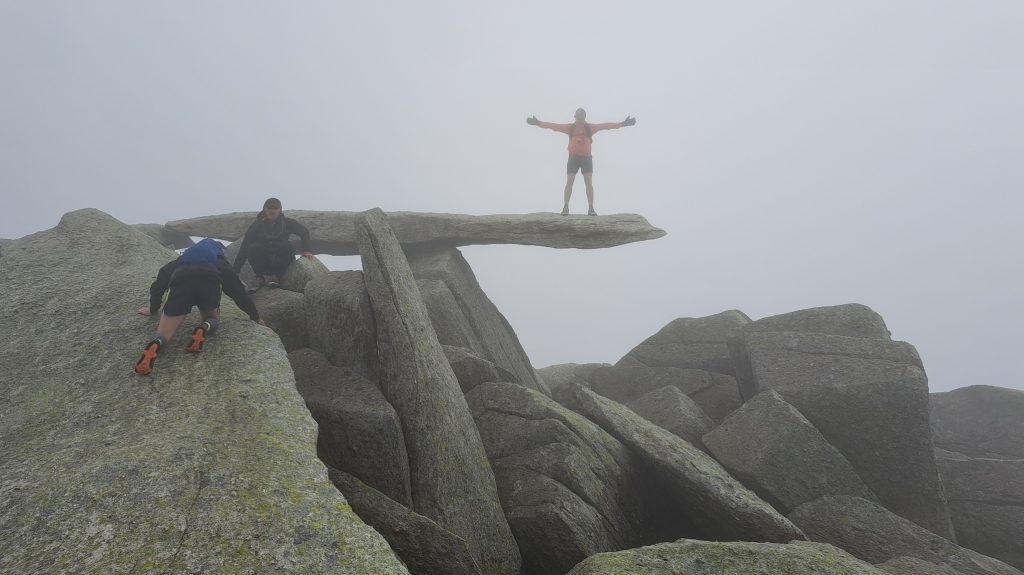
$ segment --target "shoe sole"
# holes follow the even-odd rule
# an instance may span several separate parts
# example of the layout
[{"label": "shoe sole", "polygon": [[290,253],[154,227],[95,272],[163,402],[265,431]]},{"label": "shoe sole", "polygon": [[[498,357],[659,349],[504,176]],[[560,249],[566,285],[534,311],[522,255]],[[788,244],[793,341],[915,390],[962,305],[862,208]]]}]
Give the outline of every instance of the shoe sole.
[{"label": "shoe sole", "polygon": [[159,350],[159,344],[156,342],[151,342],[144,350],[142,356],[135,366],[134,371],[140,375],[148,375],[152,373],[153,366]]},{"label": "shoe sole", "polygon": [[204,343],[206,339],[206,331],[201,325],[193,331],[189,345],[186,347],[186,351],[194,353],[198,353],[202,351]]}]

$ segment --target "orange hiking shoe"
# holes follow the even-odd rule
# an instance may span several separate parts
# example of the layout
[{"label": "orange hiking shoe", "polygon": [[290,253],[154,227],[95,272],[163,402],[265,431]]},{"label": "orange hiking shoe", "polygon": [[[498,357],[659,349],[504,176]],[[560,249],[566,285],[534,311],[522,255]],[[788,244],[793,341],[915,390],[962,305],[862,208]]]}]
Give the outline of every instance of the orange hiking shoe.
[{"label": "orange hiking shoe", "polygon": [[161,344],[159,340],[154,340],[146,345],[140,359],[135,366],[134,371],[140,375],[148,375],[152,373],[154,363],[159,351]]},{"label": "orange hiking shoe", "polygon": [[207,333],[210,328],[210,324],[208,322],[204,322],[195,328],[192,334],[190,342],[186,348],[188,352],[198,353],[202,351],[203,345],[207,338]]}]

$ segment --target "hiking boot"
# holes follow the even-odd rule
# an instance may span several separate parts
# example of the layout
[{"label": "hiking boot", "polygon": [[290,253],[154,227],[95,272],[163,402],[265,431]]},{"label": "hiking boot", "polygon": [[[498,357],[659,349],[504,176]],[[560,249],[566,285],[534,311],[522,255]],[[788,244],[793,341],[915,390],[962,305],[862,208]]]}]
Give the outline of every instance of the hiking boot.
[{"label": "hiking boot", "polygon": [[159,351],[161,344],[158,339],[154,339],[146,345],[140,359],[136,364],[134,370],[138,375],[148,375],[152,373],[154,363]]},{"label": "hiking boot", "polygon": [[567,204],[566,206],[564,206],[560,214],[560,215],[565,216],[569,215],[569,209]]},{"label": "hiking boot", "polygon": [[588,215],[591,216],[596,216],[597,214],[593,208],[594,207],[590,207],[588,211]]},{"label": "hiking boot", "polygon": [[257,276],[256,281],[256,286],[247,286],[245,291],[249,294],[253,294],[261,288],[265,286],[267,282],[263,276]]},{"label": "hiking boot", "polygon": [[204,322],[196,327],[191,335],[191,339],[185,350],[189,352],[198,353],[202,351],[203,345],[207,338],[208,331],[210,330],[210,325],[208,322]]}]

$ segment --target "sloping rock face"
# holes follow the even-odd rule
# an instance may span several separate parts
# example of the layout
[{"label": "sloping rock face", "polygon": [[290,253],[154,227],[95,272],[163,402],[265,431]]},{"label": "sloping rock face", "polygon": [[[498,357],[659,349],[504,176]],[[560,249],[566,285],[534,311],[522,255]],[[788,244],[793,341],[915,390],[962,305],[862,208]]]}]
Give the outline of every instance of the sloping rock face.
[{"label": "sloping rock face", "polygon": [[464,348],[444,345],[443,349],[464,394],[482,383],[493,382],[516,382],[517,378],[511,373],[476,355],[469,350]]},{"label": "sloping rock face", "polygon": [[401,419],[410,465],[414,509],[467,541],[482,571],[499,575],[518,575],[521,562],[518,549],[502,512],[493,475],[483,445],[456,378],[435,335],[411,269],[382,211],[376,209],[362,214],[357,224],[357,233],[366,285],[376,321],[377,348],[380,360],[380,388]]},{"label": "sloping rock face", "polygon": [[588,374],[589,383],[585,386],[602,395],[621,403],[633,401],[650,392],[669,386],[675,387],[692,399],[715,422],[720,422],[730,413],[742,404],[737,383],[732,376],[696,369],[684,369],[671,367],[624,366],[618,365],[595,369]]},{"label": "sloping rock face", "polygon": [[579,564],[567,575],[750,575],[754,574],[791,575],[811,574],[818,575],[885,575],[885,572],[865,563],[830,545],[798,541],[788,544],[734,542],[730,543],[688,540],[682,540],[629,550],[596,555]]},{"label": "sloping rock face", "polygon": [[625,355],[616,365],[627,366],[672,367],[703,370],[730,375],[734,374],[733,362],[728,347],[729,334],[749,323],[750,319],[739,310],[730,310],[715,315],[699,318],[679,318],[674,320]]},{"label": "sloping rock face", "polygon": [[306,303],[303,294],[292,291],[276,289],[277,290],[260,290],[251,296],[261,318],[280,338],[286,350],[288,352],[308,346],[308,339],[306,313]]},{"label": "sloping rock face", "polygon": [[875,496],[864,484],[845,457],[823,437],[813,425],[772,389],[758,395],[731,415],[718,427],[703,437],[704,441],[713,456],[733,475],[782,512],[787,513],[795,507],[824,495],[852,495],[875,501]]},{"label": "sloping rock face", "polygon": [[194,243],[190,237],[186,234],[169,229],[160,224],[136,224],[131,226],[155,240],[161,245],[173,249],[182,249],[192,246]]},{"label": "sloping rock face", "polygon": [[465,540],[442,528],[429,519],[412,511],[350,475],[337,469],[329,468],[330,479],[343,494],[357,514],[383,536],[408,567],[412,575],[483,575],[480,570]]},{"label": "sloping rock face", "polygon": [[460,305],[446,283],[442,280],[426,279],[418,279],[417,283],[426,306],[433,326],[440,342],[444,345],[474,350],[478,353],[483,353],[484,347],[468,318],[464,314]]},{"label": "sloping rock face", "polygon": [[901,556],[879,564],[875,566],[892,575],[961,575],[961,573],[948,566],[925,561],[916,558]]},{"label": "sloping rock face", "polygon": [[513,373],[521,384],[549,395],[549,391],[543,381],[539,379],[510,324],[481,289],[470,266],[456,248],[418,251],[409,257],[409,263],[417,280],[431,280],[445,282],[458,307],[444,312],[432,311],[431,318],[442,314],[450,316],[461,314],[471,330],[464,338],[465,344],[449,344],[467,347],[483,358]]},{"label": "sloping rock face", "polygon": [[730,476],[717,462],[682,439],[645,420],[627,408],[579,386],[577,392],[582,413],[629,447],[666,488],[677,511],[690,519],[705,537],[723,540],[744,540],[782,542],[804,538],[803,533],[788,520]]},{"label": "sloping rock face", "polygon": [[876,504],[860,498],[845,496],[825,496],[795,509],[789,516],[812,540],[830,543],[863,560],[873,563],[881,563],[900,556],[906,556],[946,565],[966,575],[1020,575],[1020,571],[1000,561],[961,547],[899,516]]},{"label": "sloping rock face", "polygon": [[763,318],[741,327],[743,332],[786,332],[819,333],[872,339],[891,340],[890,333],[882,317],[870,308],[861,304],[852,303],[840,305],[806,309]]},{"label": "sloping rock face", "polygon": [[315,425],[298,394],[284,351],[276,335],[250,321],[225,298],[222,327],[200,356],[187,356],[177,339],[158,358],[153,376],[139,379],[131,368],[156,321],[135,315],[135,308],[146,300],[152,276],[175,254],[143,234],[94,209],[67,213],[56,228],[23,238],[6,248],[0,261],[0,397],[0,573],[241,572],[387,574],[408,573],[383,539],[358,519],[327,479],[326,468],[315,458]]},{"label": "sloping rock face", "polygon": [[359,271],[341,271],[315,277],[305,285],[305,316],[308,333],[309,347],[324,354],[333,365],[351,368],[374,382],[379,378],[374,314],[366,289],[363,273]]},{"label": "sloping rock face", "polygon": [[952,530],[936,467],[929,424],[927,379],[916,351],[909,343],[813,333],[766,332],[744,334],[733,343],[741,389],[747,398],[765,390],[774,390],[811,422],[831,444],[840,450],[866,484],[886,507],[944,537],[953,538]]},{"label": "sloping rock face", "polygon": [[538,377],[545,383],[551,393],[551,397],[561,404],[571,403],[571,396],[575,396],[574,385],[579,385],[590,388],[590,375],[598,368],[611,366],[611,364],[603,363],[589,363],[585,364],[567,363],[553,365],[537,370]]},{"label": "sloping rock face", "polygon": [[937,459],[958,540],[961,545],[999,559],[1020,569],[1024,569],[1024,459],[1010,460],[955,458],[941,456]]},{"label": "sloping rock face", "polygon": [[[387,217],[398,240],[404,247],[481,245],[490,244],[517,244],[559,248],[596,249],[661,238],[666,232],[650,225],[644,217],[634,214],[621,214],[569,219],[553,213],[477,216],[456,214],[402,212],[390,212]],[[359,255],[356,226],[359,214],[355,212],[288,210],[286,215],[303,223],[310,231],[312,246],[315,252],[333,255]],[[174,221],[166,223],[167,228],[191,235],[232,240],[240,239],[256,216],[256,212],[241,212]]]},{"label": "sloping rock face", "polygon": [[701,439],[711,428],[713,424],[711,420],[696,403],[676,388],[671,385],[649,393],[626,405],[631,409],[645,419],[682,438],[700,449],[705,449]]},{"label": "sloping rock face", "polygon": [[409,467],[401,426],[396,412],[373,383],[356,374],[331,365],[323,355],[310,349],[299,349],[287,355],[295,375],[297,387],[319,427],[317,455],[330,467],[349,472],[401,504],[408,506],[412,504]]},{"label": "sloping rock face", "polygon": [[287,270],[281,279],[280,284],[281,289],[298,292],[304,292],[306,284],[313,279],[330,273],[328,269],[319,259],[313,258],[298,257],[295,261]]},{"label": "sloping rock face", "polygon": [[645,505],[639,496],[650,491],[641,482],[636,460],[624,446],[595,425],[537,392],[519,385],[504,383],[486,383],[478,386],[466,395],[496,475],[503,508],[522,551],[524,572],[529,575],[561,575],[584,558],[598,552],[623,549],[643,542]]},{"label": "sloping rock face", "polygon": [[951,391],[931,394],[930,403],[931,426],[935,445],[940,448],[974,457],[1008,459],[1024,459],[1024,391],[984,385],[966,387]]}]

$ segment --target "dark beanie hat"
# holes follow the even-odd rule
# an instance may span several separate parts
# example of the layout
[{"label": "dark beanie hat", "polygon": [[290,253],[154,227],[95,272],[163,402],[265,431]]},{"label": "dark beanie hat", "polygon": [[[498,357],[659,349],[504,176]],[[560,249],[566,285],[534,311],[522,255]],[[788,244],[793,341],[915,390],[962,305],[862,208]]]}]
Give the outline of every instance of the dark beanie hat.
[{"label": "dark beanie hat", "polygon": [[271,208],[282,209],[282,204],[280,200],[272,197],[268,199],[264,202],[263,209]]}]

